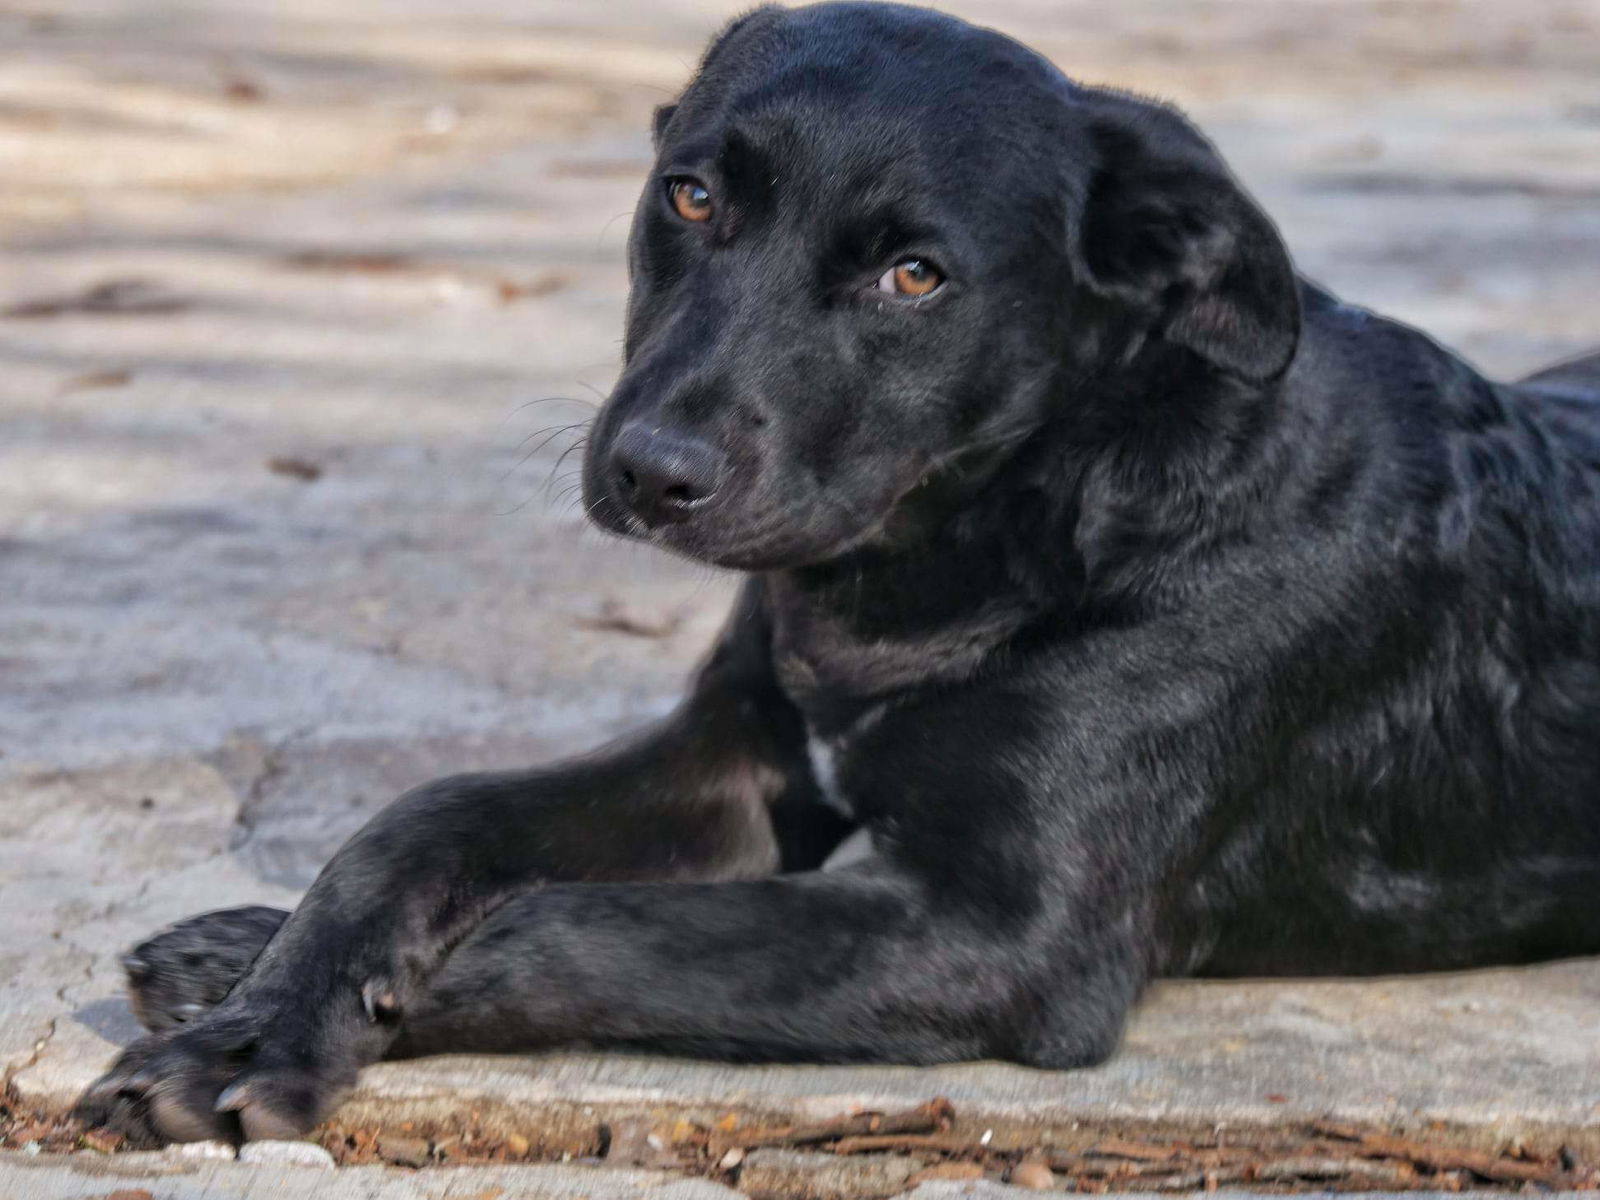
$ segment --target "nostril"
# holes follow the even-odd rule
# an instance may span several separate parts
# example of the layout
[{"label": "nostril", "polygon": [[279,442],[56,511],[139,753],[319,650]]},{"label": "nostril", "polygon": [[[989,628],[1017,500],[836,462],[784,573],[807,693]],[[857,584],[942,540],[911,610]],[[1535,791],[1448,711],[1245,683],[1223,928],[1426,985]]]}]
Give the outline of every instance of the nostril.
[{"label": "nostril", "polygon": [[636,491],[638,486],[636,477],[633,471],[629,470],[625,470],[621,472],[620,480],[623,486],[628,492],[632,493]]},{"label": "nostril", "polygon": [[669,486],[663,491],[663,499],[675,505],[686,506],[691,504],[698,498],[687,485],[682,483]]}]

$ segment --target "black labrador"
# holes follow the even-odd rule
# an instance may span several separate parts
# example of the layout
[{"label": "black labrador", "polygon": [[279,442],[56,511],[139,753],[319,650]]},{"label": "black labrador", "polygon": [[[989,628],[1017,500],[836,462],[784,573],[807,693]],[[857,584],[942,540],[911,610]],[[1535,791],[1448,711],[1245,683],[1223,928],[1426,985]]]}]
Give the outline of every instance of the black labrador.
[{"label": "black labrador", "polygon": [[[748,576],[735,612],[681,707],[659,726],[579,760],[536,770],[448,777],[402,797],[341,848],[292,916],[258,908],[202,915],[152,939],[127,959],[136,1006],[151,1029],[86,1096],[81,1112],[141,1140],[295,1136],[329,1113],[367,1062],[447,1051],[521,1052],[575,1044],[753,1060],[938,1062],[992,1056],[1058,1069],[1106,1058],[1144,984],[1158,974],[1393,972],[1600,952],[1600,355],[1514,384],[1495,383],[1417,331],[1340,301],[1296,275],[1279,235],[1202,137],[1172,108],[1074,83],[1014,41],[919,8],[845,3],[752,12],[719,36],[681,100],[656,116],[657,161],[634,218],[624,373],[593,427],[583,478],[588,509],[602,527]],[[842,869],[819,869],[852,830],[870,832],[870,853]]]}]

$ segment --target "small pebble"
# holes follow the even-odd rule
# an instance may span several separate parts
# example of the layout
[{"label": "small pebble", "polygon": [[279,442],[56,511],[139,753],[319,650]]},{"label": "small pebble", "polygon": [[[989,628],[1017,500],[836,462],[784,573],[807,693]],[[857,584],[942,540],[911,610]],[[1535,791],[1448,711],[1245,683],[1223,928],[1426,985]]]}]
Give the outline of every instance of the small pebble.
[{"label": "small pebble", "polygon": [[611,1165],[635,1166],[653,1169],[678,1166],[679,1158],[666,1139],[646,1119],[629,1119],[614,1123],[611,1127],[611,1135],[606,1157]]},{"label": "small pebble", "polygon": [[1009,1182],[1015,1186],[1036,1190],[1048,1190],[1055,1186],[1055,1177],[1050,1167],[1042,1160],[1030,1158],[1018,1163],[1010,1172]]},{"label": "small pebble", "polygon": [[428,132],[437,135],[447,134],[455,130],[460,120],[460,113],[454,106],[447,104],[436,104],[428,110],[425,117],[425,126]]},{"label": "small pebble", "polygon": [[385,1134],[379,1137],[377,1143],[378,1151],[383,1158],[398,1165],[419,1167],[427,1164],[431,1158],[431,1144],[427,1138]]},{"label": "small pebble", "polygon": [[334,1157],[325,1149],[309,1142],[268,1140],[246,1143],[238,1153],[238,1162],[246,1164],[289,1164],[331,1168],[335,1166]]},{"label": "small pebble", "polygon": [[718,1163],[718,1167],[723,1170],[730,1170],[740,1165],[744,1160],[746,1153],[744,1149],[739,1147],[733,1147],[722,1156]]},{"label": "small pebble", "polygon": [[233,1160],[238,1156],[234,1147],[230,1144],[218,1141],[203,1141],[198,1142],[174,1144],[166,1148],[166,1154],[171,1157],[182,1159],[206,1159]]},{"label": "small pebble", "polygon": [[515,1156],[520,1157],[527,1155],[531,1147],[530,1140],[521,1134],[512,1133],[505,1138],[505,1145],[508,1152]]}]

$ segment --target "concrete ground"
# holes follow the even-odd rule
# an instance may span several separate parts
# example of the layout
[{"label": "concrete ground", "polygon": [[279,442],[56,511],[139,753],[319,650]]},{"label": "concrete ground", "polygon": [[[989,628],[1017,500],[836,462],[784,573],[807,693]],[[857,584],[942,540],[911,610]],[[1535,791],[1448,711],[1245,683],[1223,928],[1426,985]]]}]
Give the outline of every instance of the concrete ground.
[{"label": "concrete ground", "polygon": [[[581,1168],[465,1168],[427,1173],[375,1167],[346,1168],[330,1179],[333,1173],[305,1167],[254,1168],[224,1163],[173,1164],[141,1154],[125,1156],[138,1162],[63,1163],[49,1160],[20,1161],[14,1156],[0,1156],[0,1179],[12,1179],[26,1200],[82,1200],[87,1196],[115,1200],[369,1200],[497,1200],[536,1195],[541,1200],[740,1200],[740,1192],[705,1180],[676,1180],[655,1172],[602,1172]],[[906,1192],[908,1200],[1016,1200],[1018,1189],[997,1184],[929,1181]],[[1450,1200],[1454,1193],[1418,1191],[1404,1193],[1408,1200]],[[1250,1193],[1220,1191],[1208,1194],[1216,1200],[1241,1200]],[[1155,1200],[1153,1194],[1128,1193],[1127,1200]],[[1556,1193],[1562,1200],[1573,1200],[1593,1193]]]},{"label": "concrete ground", "polygon": [[[87,1195],[116,1200],[301,1200],[498,1200],[502,1197],[534,1195],[549,1200],[739,1200],[739,1191],[701,1180],[673,1180],[658,1173],[593,1171],[581,1168],[462,1168],[446,1172],[419,1173],[389,1168],[363,1167],[341,1171],[335,1180],[322,1172],[294,1167],[266,1170],[222,1164],[179,1167],[106,1163],[21,1162],[0,1155],[0,1173],[8,1164],[25,1200],[82,1200]],[[1017,1189],[990,1183],[926,1182],[905,1193],[909,1200],[1015,1200]],[[1417,1191],[1403,1193],[1407,1200],[1453,1200],[1457,1193]],[[1242,1200],[1251,1193],[1218,1191],[1207,1195],[1218,1200]],[[1576,1200],[1590,1193],[1552,1193],[1559,1200]],[[1156,1194],[1127,1193],[1127,1200],[1154,1200]]]},{"label": "concrete ground", "polygon": [[739,1193],[709,1181],[675,1179],[658,1172],[606,1171],[577,1167],[467,1167],[425,1174],[391,1167],[352,1167],[335,1172],[312,1165],[240,1164],[216,1161],[187,1161],[159,1154],[132,1154],[94,1161],[0,1154],[0,1185],[9,1183],[20,1200],[82,1200],[87,1196],[116,1200],[308,1200],[479,1200],[535,1195],[544,1200],[739,1200]]},{"label": "concrete ground", "polygon": [[[572,498],[577,430],[614,375],[624,287],[621,244],[648,158],[647,114],[680,85],[703,39],[737,6],[714,0],[343,0],[3,0],[0,4],[0,991],[0,1061],[14,1095],[46,1110],[64,1106],[136,1032],[121,996],[116,952],[164,922],[207,908],[257,901],[289,904],[343,837],[398,790],[446,771],[521,763],[579,749],[663,710],[722,616],[730,580],[588,533]],[[1600,0],[1123,0],[970,0],[945,6],[1033,42],[1074,74],[1175,98],[1200,120],[1282,226],[1302,268],[1355,300],[1415,321],[1494,372],[1514,374],[1600,343]],[[951,1097],[967,1123],[1039,1129],[1285,1125],[1327,1115],[1496,1143],[1519,1136],[1600,1148],[1600,962],[1568,962],[1522,970],[1407,979],[1163,984],[1142,1007],[1119,1057],[1096,1070],[1054,1075],[987,1063],[939,1069],[754,1068],[612,1056],[438,1060],[372,1069],[341,1119],[382,1125],[441,1120],[466,1108],[505,1125],[594,1112],[812,1114]]]}]

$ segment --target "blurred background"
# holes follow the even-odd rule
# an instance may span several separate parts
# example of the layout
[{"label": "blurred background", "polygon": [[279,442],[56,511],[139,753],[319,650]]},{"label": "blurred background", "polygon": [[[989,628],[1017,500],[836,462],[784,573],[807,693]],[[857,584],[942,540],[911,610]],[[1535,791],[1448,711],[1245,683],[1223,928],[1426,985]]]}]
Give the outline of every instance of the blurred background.
[{"label": "blurred background", "polygon": [[[681,86],[703,43],[738,6],[693,0],[0,0],[0,775],[15,805],[51,805],[143,803],[159,815],[187,786],[227,797],[217,848],[263,885],[299,887],[356,823],[399,790],[443,771],[522,762],[578,748],[663,710],[721,618],[729,581],[585,531],[572,489],[581,427],[617,370],[627,218],[648,166],[647,114]],[[1081,80],[1118,84],[1178,101],[1207,130],[1282,227],[1302,269],[1352,299],[1418,323],[1495,373],[1516,373],[1600,343],[1600,2],[1592,0],[967,0],[942,6],[1032,43]],[[131,825],[94,855],[146,854],[146,873],[176,829]],[[12,878],[35,868],[37,849],[10,851]]]}]

